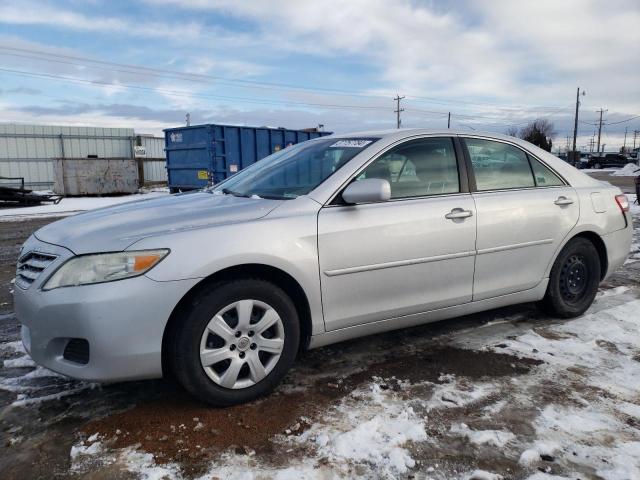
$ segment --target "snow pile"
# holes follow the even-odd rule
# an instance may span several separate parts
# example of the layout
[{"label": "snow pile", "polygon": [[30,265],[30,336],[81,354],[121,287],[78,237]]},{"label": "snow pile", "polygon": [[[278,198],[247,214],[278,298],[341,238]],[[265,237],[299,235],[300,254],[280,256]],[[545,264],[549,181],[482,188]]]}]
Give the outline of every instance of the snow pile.
[{"label": "snow pile", "polygon": [[624,167],[611,173],[610,176],[636,176],[640,174],[640,166],[634,163],[627,163]]}]

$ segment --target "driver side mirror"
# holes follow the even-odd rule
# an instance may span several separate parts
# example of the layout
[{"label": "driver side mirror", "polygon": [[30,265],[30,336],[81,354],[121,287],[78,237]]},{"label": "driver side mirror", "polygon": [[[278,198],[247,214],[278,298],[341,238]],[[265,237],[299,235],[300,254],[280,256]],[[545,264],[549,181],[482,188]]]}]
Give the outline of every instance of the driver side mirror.
[{"label": "driver side mirror", "polygon": [[376,178],[358,180],[352,183],[343,191],[342,196],[343,200],[348,204],[371,203],[388,201],[391,196],[391,189],[390,184],[387,180]]}]

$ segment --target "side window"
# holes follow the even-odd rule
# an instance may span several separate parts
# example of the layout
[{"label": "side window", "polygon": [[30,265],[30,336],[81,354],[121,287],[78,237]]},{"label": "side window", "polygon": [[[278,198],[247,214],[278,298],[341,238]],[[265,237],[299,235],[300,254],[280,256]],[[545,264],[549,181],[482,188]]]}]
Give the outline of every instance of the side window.
[{"label": "side window", "polygon": [[565,185],[560,178],[548,168],[539,161],[533,157],[529,156],[529,158],[535,179],[536,185],[540,187],[556,186],[560,186]]},{"label": "side window", "polygon": [[533,174],[526,154],[521,150],[513,146],[504,143],[487,140],[467,138],[465,142],[470,156],[475,176],[477,190],[482,191],[531,187],[535,186]]},{"label": "side window", "polygon": [[430,138],[410,141],[396,147],[383,155],[372,163],[359,175],[357,179],[376,178],[381,178],[389,181],[391,188],[391,199],[407,198],[431,195],[454,193],[460,192],[460,188],[457,163],[452,138]]}]

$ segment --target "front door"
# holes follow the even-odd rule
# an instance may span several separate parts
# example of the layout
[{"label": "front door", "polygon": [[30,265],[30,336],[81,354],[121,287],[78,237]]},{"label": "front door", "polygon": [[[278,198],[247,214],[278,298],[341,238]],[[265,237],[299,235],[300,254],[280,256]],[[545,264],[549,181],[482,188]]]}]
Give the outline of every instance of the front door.
[{"label": "front door", "polygon": [[458,164],[452,138],[426,138],[405,142],[385,153],[368,165],[356,178],[383,178],[391,183],[391,200],[387,202],[355,205],[333,204],[320,209],[318,219],[319,262],[325,324],[328,331],[455,305],[471,301],[475,246],[476,222],[474,201],[461,185]]},{"label": "front door", "polygon": [[514,145],[489,140],[466,138],[464,142],[470,157],[477,190],[473,194],[477,211],[477,252],[474,281],[474,301],[526,290],[538,285],[560,244],[577,222],[580,213],[576,192],[558,176],[541,162]]}]

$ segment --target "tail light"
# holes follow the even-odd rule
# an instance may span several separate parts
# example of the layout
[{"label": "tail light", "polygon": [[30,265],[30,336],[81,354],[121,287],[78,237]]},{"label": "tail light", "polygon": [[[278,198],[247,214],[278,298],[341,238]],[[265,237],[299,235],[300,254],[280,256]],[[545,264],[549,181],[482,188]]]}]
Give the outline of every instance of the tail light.
[{"label": "tail light", "polygon": [[625,194],[615,195],[615,200],[619,207],[623,213],[629,212],[630,206],[629,207],[629,202],[627,197]]}]

